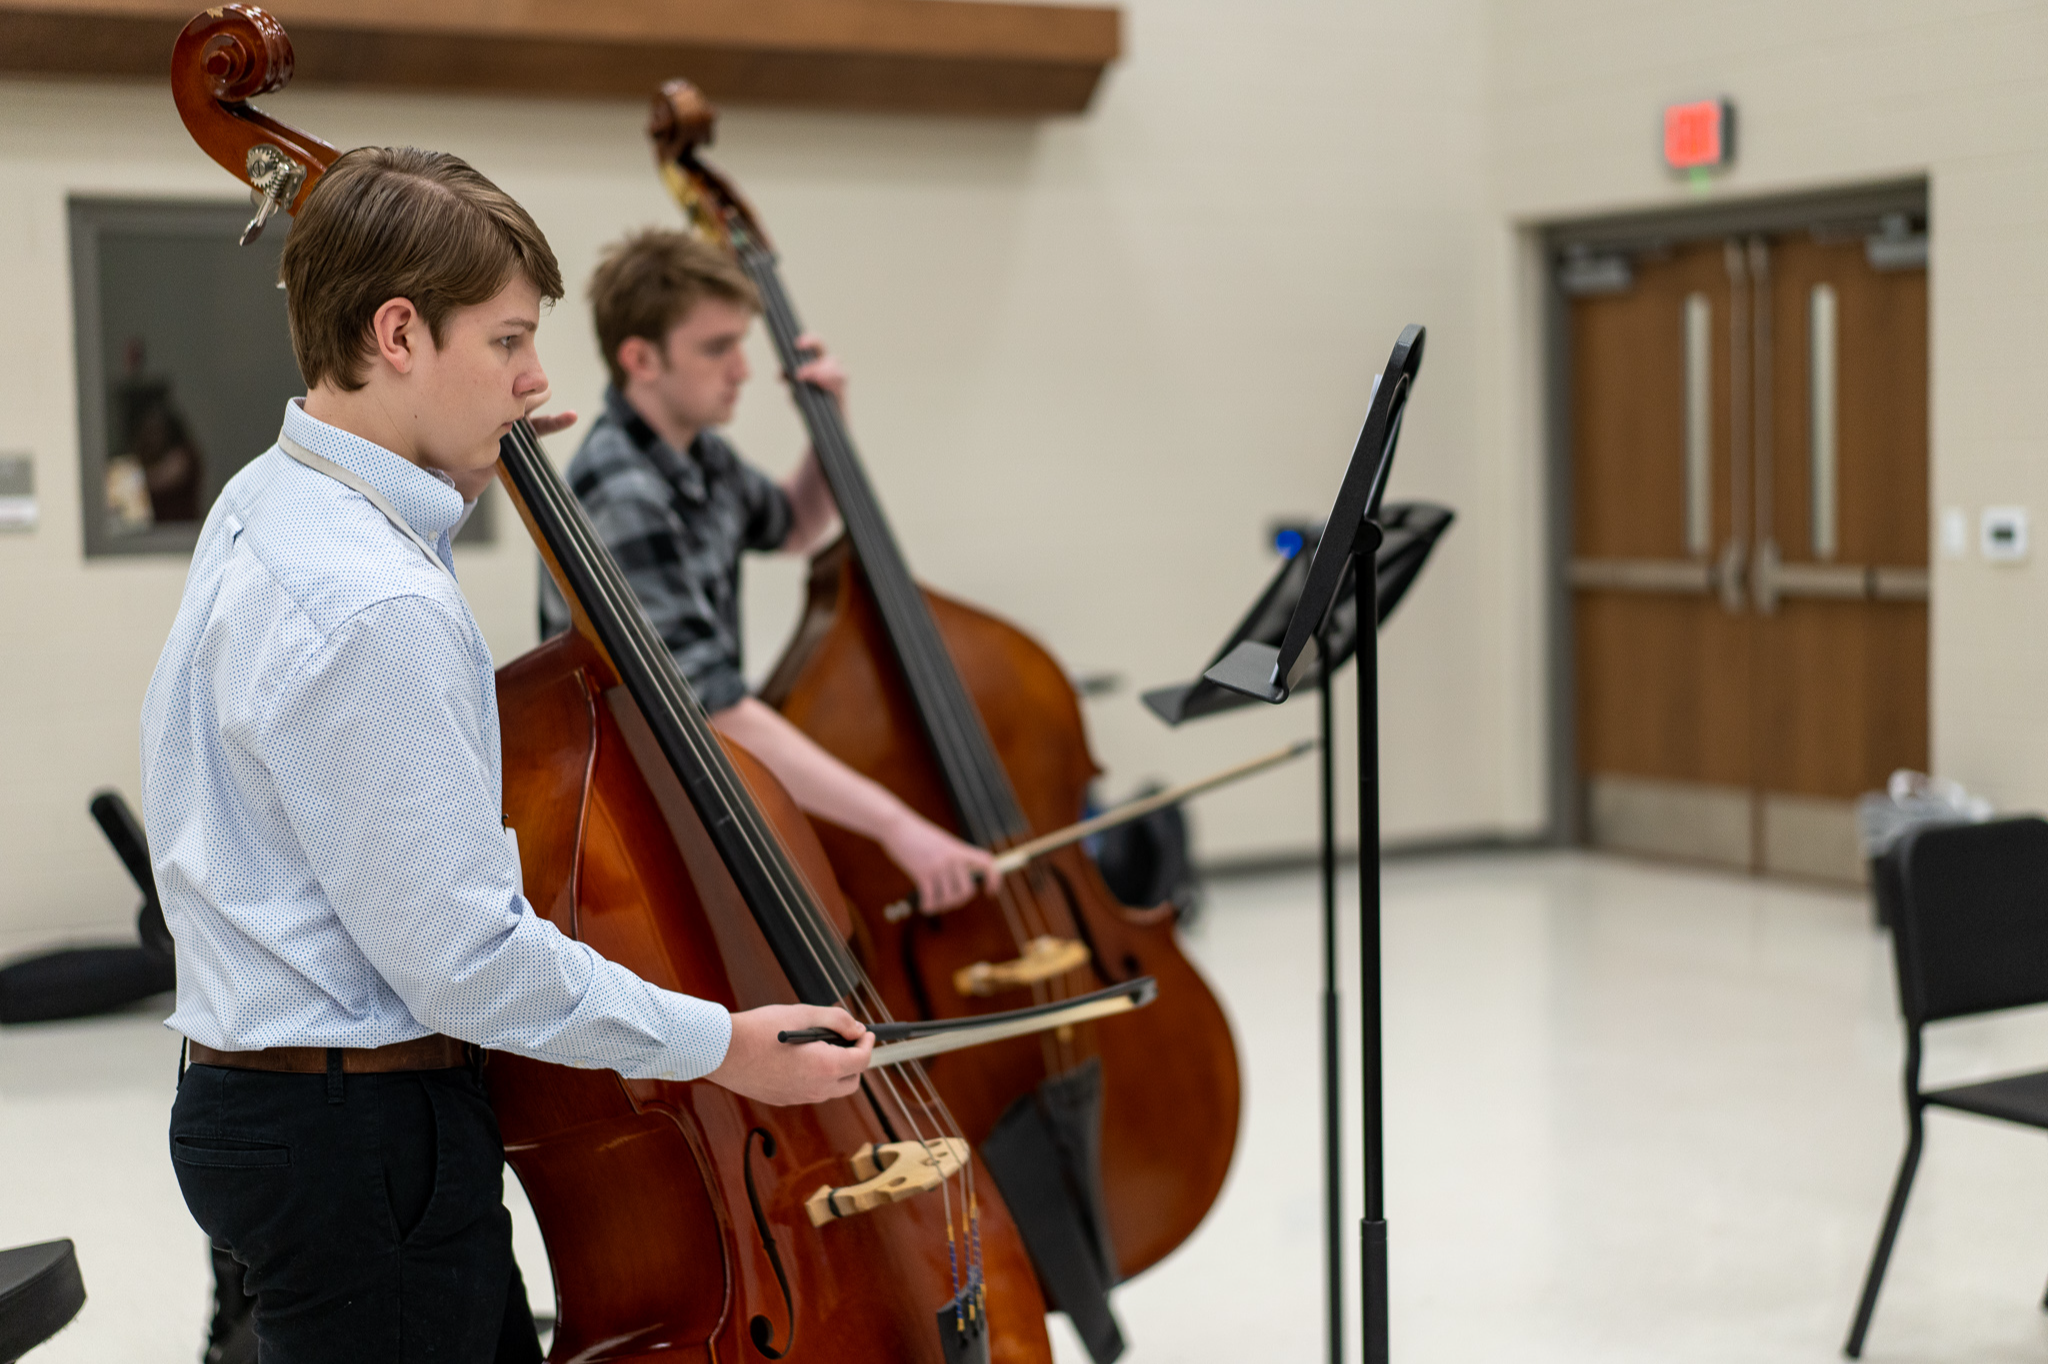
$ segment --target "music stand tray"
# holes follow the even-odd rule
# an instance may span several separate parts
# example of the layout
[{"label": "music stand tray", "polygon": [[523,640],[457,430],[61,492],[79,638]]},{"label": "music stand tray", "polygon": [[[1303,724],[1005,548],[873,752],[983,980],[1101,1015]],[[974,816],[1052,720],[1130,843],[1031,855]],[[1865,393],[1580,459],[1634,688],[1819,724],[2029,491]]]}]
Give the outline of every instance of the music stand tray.
[{"label": "music stand tray", "polygon": [[[1452,509],[1426,502],[1386,503],[1379,518],[1385,537],[1376,554],[1378,622],[1382,627],[1418,576],[1440,538],[1456,518]],[[1247,640],[1279,646],[1298,603],[1322,532],[1319,526],[1298,530],[1303,542],[1279,567],[1248,610],[1203,667],[1205,672]],[[1169,726],[1251,705],[1256,699],[1198,676],[1194,681],[1155,688],[1140,695],[1144,704]],[[1357,647],[1353,575],[1348,566],[1323,634],[1330,668],[1333,673],[1352,657]]]}]

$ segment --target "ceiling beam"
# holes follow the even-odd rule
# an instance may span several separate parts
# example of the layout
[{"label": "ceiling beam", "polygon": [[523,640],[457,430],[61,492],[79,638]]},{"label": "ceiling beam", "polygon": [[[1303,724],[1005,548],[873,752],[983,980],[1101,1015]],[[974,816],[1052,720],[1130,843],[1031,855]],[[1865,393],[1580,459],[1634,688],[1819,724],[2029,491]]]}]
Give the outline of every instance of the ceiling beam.
[{"label": "ceiling beam", "polygon": [[[1120,15],[1116,7],[972,0],[435,0],[277,0],[266,7],[286,25],[296,53],[296,83],[478,94],[612,98],[649,96],[666,78],[687,77],[718,102],[913,113],[1030,117],[1078,113],[1087,108],[1106,65],[1120,54]],[[0,75],[165,80],[173,38],[195,11],[193,0],[0,0]]]}]

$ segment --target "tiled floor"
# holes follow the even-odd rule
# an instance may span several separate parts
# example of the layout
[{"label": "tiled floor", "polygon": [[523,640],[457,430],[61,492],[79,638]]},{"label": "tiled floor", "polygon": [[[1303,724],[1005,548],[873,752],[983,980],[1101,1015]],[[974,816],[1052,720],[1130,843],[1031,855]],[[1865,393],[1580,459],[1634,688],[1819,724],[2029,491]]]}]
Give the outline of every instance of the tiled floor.
[{"label": "tiled floor", "polygon": [[[1901,1141],[1896,1023],[1887,947],[1857,896],[1580,855],[1517,854],[1399,863],[1387,871],[1387,1162],[1395,1357],[1443,1359],[1835,1359]],[[1315,882],[1289,877],[1220,884],[1190,942],[1236,1019],[1246,1083],[1246,1126],[1231,1181],[1207,1223],[1179,1253],[1117,1294],[1134,1360],[1309,1360],[1323,1351]],[[91,1300],[77,1322],[30,1360],[191,1360],[203,1331],[208,1276],[202,1241],[182,1207],[163,1150],[176,1043],[146,1015],[0,1031],[0,1247],[67,1234],[77,1240]],[[2048,1355],[2048,1148],[2037,1133],[1939,1113],[1867,1352],[1871,1359],[2037,1359]],[[2048,1064],[2048,1014],[2028,1012],[1955,1025],[1934,1036],[1929,1075],[1944,1081]],[[1082,1359],[1070,1334],[1057,1332],[1063,1359]]]}]

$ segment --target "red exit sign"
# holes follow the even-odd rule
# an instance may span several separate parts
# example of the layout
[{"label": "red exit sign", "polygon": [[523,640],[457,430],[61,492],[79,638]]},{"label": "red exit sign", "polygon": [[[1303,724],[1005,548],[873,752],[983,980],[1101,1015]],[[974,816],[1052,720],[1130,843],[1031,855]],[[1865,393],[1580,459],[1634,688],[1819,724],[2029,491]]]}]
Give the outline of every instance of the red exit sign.
[{"label": "red exit sign", "polygon": [[1733,160],[1733,105],[1723,98],[1666,106],[1663,116],[1663,154],[1667,165],[1676,170],[1691,170],[1725,166]]}]

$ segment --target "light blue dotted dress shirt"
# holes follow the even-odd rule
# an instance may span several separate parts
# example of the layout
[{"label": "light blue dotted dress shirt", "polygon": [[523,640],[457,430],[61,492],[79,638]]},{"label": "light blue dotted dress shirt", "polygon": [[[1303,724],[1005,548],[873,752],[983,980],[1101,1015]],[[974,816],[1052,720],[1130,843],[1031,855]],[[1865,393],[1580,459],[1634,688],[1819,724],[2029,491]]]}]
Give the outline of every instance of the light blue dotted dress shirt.
[{"label": "light blue dotted dress shirt", "polygon": [[160,897],[177,946],[177,1002],[169,1026],[212,1048],[380,1046],[437,1033],[547,1061],[616,1070],[628,1076],[696,1079],[722,1062],[731,1037],[724,1007],[657,988],[560,932],[520,895],[518,861],[502,830],[500,737],[492,659],[453,576],[449,535],[465,510],[453,486],[387,450],[308,416],[294,399],[285,412],[284,436],[366,480],[440,554],[438,567],[363,496],[273,447],[230,480],[204,523],[174,627],[148,688],[141,722],[144,818]]}]

